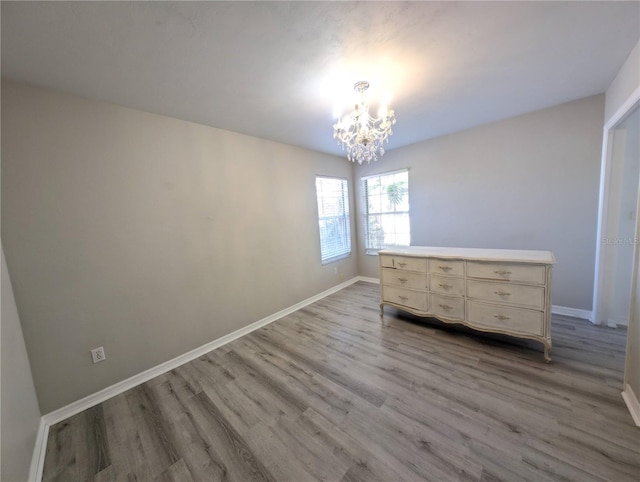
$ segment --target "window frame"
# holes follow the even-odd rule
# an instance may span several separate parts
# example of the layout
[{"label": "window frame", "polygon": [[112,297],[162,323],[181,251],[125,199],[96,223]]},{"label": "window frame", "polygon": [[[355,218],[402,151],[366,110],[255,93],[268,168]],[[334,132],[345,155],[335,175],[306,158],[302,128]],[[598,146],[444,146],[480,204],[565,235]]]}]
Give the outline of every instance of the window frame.
[{"label": "window frame", "polygon": [[[351,220],[349,198],[349,179],[345,177],[322,175],[315,175],[315,182],[316,199],[318,230],[318,237],[320,244],[320,254],[321,264],[325,265],[350,257],[353,251],[353,239],[351,235]],[[321,179],[327,179],[341,182],[342,186],[342,203],[341,201],[342,212],[335,215],[321,215],[321,198],[318,189],[318,181]],[[323,246],[327,246],[327,239],[323,244],[323,231],[322,222],[331,219],[338,220],[338,223],[343,225],[345,239],[340,242],[345,246],[345,250],[337,254],[333,254],[325,258],[323,252]]]},{"label": "window frame", "polygon": [[[409,197],[409,168],[404,168],[365,176],[360,178],[361,184],[363,203],[364,233],[364,244],[365,254],[377,256],[379,251],[386,248],[394,246],[410,246],[411,240],[410,200]],[[400,173],[406,173],[407,179],[406,195],[407,195],[407,211],[388,211],[372,213],[369,212],[369,200],[368,189],[366,184],[368,180],[394,175]],[[387,215],[406,215],[409,223],[409,244],[404,244],[386,245],[381,248],[377,248],[369,247],[369,242],[370,238],[369,231],[369,217],[374,216]]]}]

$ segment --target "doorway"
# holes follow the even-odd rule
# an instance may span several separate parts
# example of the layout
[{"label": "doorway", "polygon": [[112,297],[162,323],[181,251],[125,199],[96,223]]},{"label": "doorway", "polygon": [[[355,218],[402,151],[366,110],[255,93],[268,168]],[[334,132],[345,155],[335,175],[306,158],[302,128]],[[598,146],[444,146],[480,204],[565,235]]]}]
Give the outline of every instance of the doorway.
[{"label": "doorway", "polygon": [[603,169],[606,195],[601,201],[601,206],[596,273],[597,277],[594,295],[594,312],[593,323],[604,324],[614,327],[620,325],[627,326],[629,322],[632,274],[635,245],[638,241],[636,237],[637,211],[640,179],[640,109],[637,105],[628,112],[608,131],[606,169]]}]

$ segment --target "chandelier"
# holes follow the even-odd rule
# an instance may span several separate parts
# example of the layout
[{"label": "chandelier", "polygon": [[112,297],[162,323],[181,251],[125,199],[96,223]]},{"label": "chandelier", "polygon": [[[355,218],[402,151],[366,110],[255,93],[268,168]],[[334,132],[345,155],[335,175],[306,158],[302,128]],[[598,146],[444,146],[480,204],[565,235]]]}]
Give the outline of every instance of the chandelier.
[{"label": "chandelier", "polygon": [[347,150],[347,156],[350,161],[359,163],[375,161],[385,153],[383,145],[393,133],[392,127],[396,122],[394,111],[384,106],[377,119],[369,115],[369,106],[365,97],[365,92],[369,87],[369,82],[361,81],[354,84],[354,90],[360,94],[360,101],[355,106],[355,110],[335,123],[333,136],[343,148]]}]

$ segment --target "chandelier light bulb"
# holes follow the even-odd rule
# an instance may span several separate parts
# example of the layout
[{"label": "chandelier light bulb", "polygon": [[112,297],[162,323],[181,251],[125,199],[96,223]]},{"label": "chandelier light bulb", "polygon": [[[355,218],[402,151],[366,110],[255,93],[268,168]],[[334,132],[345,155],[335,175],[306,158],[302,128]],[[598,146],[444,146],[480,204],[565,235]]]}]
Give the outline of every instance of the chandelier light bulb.
[{"label": "chandelier light bulb", "polygon": [[366,99],[365,92],[369,87],[369,82],[361,81],[354,84],[354,90],[360,94],[360,98],[350,115],[345,115],[342,120],[338,119],[334,125],[334,137],[342,148],[347,150],[347,157],[350,161],[359,163],[375,161],[385,153],[383,145],[393,133],[391,128],[396,122],[394,111],[385,103],[381,103],[377,118],[373,118],[369,113],[369,106]]}]

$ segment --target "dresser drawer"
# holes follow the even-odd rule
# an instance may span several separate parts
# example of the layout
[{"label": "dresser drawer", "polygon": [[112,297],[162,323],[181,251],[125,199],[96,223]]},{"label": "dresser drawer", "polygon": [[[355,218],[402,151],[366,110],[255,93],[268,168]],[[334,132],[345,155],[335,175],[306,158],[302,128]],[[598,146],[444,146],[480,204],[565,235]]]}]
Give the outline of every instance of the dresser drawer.
[{"label": "dresser drawer", "polygon": [[540,310],[544,308],[544,298],[545,292],[544,287],[540,286],[520,285],[483,281],[467,280],[467,297],[479,300],[493,302],[502,302]]},{"label": "dresser drawer", "polygon": [[549,363],[551,346],[550,322],[552,265],[556,262],[552,252],[545,251],[474,249],[439,247],[413,246],[379,251],[380,285],[381,292],[380,315],[384,317],[384,307],[390,305],[418,316],[438,318],[445,323],[460,323],[481,331],[537,340],[544,345],[544,360]]},{"label": "dresser drawer", "polygon": [[427,289],[427,275],[416,272],[412,272],[388,268],[383,268],[381,274],[381,281],[383,284],[403,287],[412,289],[425,290]]},{"label": "dresser drawer", "polygon": [[467,301],[466,306],[467,319],[469,323],[479,326],[506,332],[515,332],[523,334],[529,334],[541,336],[543,333],[543,312],[526,309],[494,304],[489,304],[473,301]]},{"label": "dresser drawer", "polygon": [[458,297],[444,296],[436,294],[429,294],[429,300],[430,312],[449,318],[455,319],[464,320],[464,315],[465,303],[464,298]]},{"label": "dresser drawer", "polygon": [[433,274],[429,274],[429,291],[447,295],[464,295],[465,291],[464,280],[463,278],[441,276]]},{"label": "dresser drawer", "polygon": [[410,271],[425,273],[427,272],[427,259],[423,258],[416,258],[399,256],[389,255],[380,255],[381,257],[380,263],[383,268],[392,268]]},{"label": "dresser drawer", "polygon": [[464,261],[460,260],[454,260],[434,258],[429,258],[429,272],[436,274],[443,274],[451,276],[464,276]]},{"label": "dresser drawer", "polygon": [[427,312],[427,293],[425,292],[414,291],[400,288],[391,287],[383,285],[382,288],[382,293],[383,301],[386,301],[405,306],[417,310]]},{"label": "dresser drawer", "polygon": [[471,261],[467,261],[467,277],[472,278],[492,279],[518,282],[536,284],[545,284],[545,267],[540,265],[504,263],[490,263]]}]

